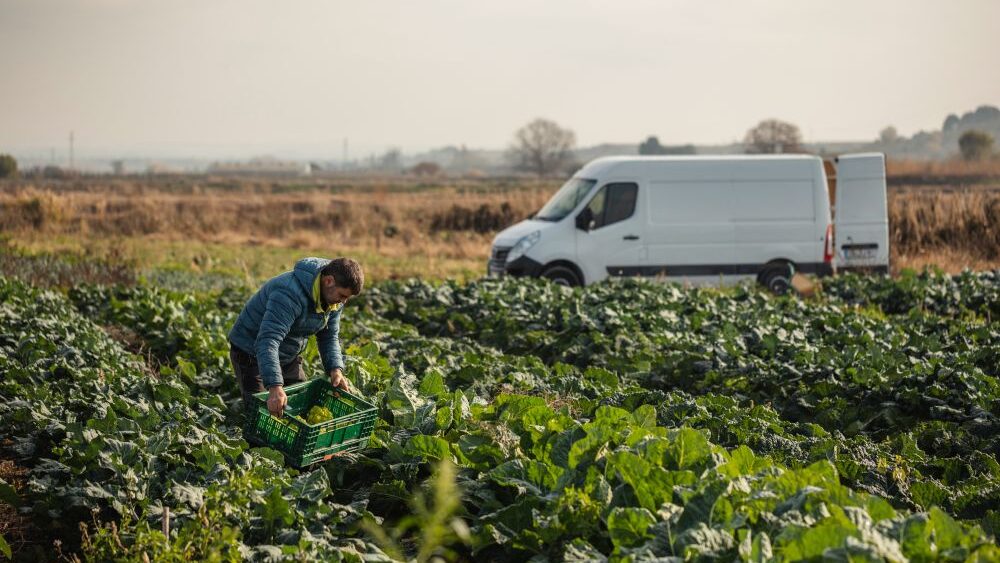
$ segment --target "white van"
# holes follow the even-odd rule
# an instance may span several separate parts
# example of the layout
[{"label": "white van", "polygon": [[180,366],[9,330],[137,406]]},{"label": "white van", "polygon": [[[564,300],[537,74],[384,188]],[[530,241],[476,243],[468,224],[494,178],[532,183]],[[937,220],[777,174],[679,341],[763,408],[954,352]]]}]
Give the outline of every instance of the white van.
[{"label": "white van", "polygon": [[[580,170],[531,218],[505,229],[495,237],[488,267],[489,275],[541,276],[566,285],[592,284],[614,276],[663,277],[695,283],[727,283],[753,277],[778,293],[788,289],[793,272],[827,275],[834,273],[834,239],[826,175],[821,158],[804,155],[729,156],[610,157],[594,160]],[[842,251],[869,264],[888,252],[887,237],[871,240],[872,233],[883,234],[869,220],[877,219],[864,202],[855,204],[851,201],[871,190],[876,154],[840,158],[845,171],[839,174],[849,187],[840,204],[846,210],[864,209],[853,222],[843,224],[853,239]],[[878,160],[882,169],[881,210],[884,218],[884,161]]]}]

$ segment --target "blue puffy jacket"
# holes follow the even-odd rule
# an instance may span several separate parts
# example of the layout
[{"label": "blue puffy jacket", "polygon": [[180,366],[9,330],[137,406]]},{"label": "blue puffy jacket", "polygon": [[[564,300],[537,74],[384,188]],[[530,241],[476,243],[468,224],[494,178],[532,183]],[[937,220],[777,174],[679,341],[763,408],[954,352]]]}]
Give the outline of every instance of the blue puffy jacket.
[{"label": "blue puffy jacket", "polygon": [[328,313],[318,313],[312,291],[315,280],[329,260],[317,258],[306,258],[297,262],[293,270],[270,279],[247,302],[228,335],[229,341],[238,348],[255,356],[264,386],[283,385],[281,366],[292,360],[305,349],[309,336],[315,334],[322,362],[326,371],[344,367],[339,338],[339,326],[342,307]]}]

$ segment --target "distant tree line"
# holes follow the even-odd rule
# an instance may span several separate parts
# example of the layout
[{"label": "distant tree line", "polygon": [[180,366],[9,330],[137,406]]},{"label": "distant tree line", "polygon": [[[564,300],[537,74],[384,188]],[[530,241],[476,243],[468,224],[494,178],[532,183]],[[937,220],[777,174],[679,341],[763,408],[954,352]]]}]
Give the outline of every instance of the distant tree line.
[{"label": "distant tree line", "polygon": [[892,157],[921,159],[932,158],[948,158],[955,155],[956,150],[963,159],[972,161],[995,157],[994,146],[995,140],[1000,137],[1000,109],[994,106],[984,105],[961,115],[951,114],[946,117],[940,130],[930,131],[920,131],[909,137],[899,135],[895,127],[890,125],[882,130],[878,138],[867,149],[881,151]]},{"label": "distant tree line", "polygon": [[[934,157],[953,155],[956,148],[963,159],[971,161],[996,158],[995,141],[1000,132],[1000,109],[992,106],[982,106],[960,117],[954,114],[947,116],[940,132],[919,132],[910,138],[901,137],[894,126],[884,127],[877,140],[864,148],[885,152],[891,156]],[[510,168],[542,177],[569,174],[581,165],[574,158],[577,137],[573,131],[549,119],[536,118],[517,130],[505,153]],[[433,177],[442,174],[444,169],[474,172],[490,164],[463,146],[461,148],[449,147],[438,152],[446,157],[442,166],[439,154],[410,166],[405,165],[402,152],[396,147],[377,157],[373,154],[360,169],[399,173],[404,172],[418,176]],[[800,128],[791,123],[772,118],[763,120],[746,131],[742,142],[744,153],[751,154],[806,153]],[[657,136],[651,135],[638,144],[638,155],[689,155],[698,152],[693,144],[663,145]],[[10,154],[0,154],[0,179],[18,176],[18,162]],[[49,178],[63,178],[68,173],[55,166],[48,166],[43,169],[34,169],[26,173]],[[310,163],[311,172],[321,171],[322,167],[316,163]]]}]

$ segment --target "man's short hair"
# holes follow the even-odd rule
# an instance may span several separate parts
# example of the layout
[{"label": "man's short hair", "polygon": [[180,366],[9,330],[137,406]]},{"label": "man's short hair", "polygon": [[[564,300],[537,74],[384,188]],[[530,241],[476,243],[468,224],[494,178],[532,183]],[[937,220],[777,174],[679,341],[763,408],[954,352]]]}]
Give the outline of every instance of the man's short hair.
[{"label": "man's short hair", "polygon": [[334,276],[335,284],[339,287],[349,288],[355,296],[360,294],[363,288],[364,282],[364,273],[359,263],[352,259],[341,257],[333,260],[320,271],[322,276],[330,275]]}]

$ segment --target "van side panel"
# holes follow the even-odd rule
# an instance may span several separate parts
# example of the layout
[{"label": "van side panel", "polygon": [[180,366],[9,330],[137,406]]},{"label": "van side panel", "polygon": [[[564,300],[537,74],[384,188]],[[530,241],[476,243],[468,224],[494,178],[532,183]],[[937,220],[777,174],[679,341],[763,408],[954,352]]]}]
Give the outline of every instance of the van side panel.
[{"label": "van side panel", "polygon": [[818,261],[817,250],[821,248],[821,241],[817,240],[817,218],[815,182],[813,178],[807,177],[802,179],[784,180],[733,181],[733,199],[736,258],[740,263],[763,264],[778,259],[789,260],[798,264],[810,264]]},{"label": "van side panel", "polygon": [[[636,213],[645,223],[638,266],[625,256],[614,254],[607,268],[608,276],[635,275],[676,277],[696,283],[723,283],[757,275],[769,261],[781,259],[795,262],[803,272],[826,273],[830,265],[823,262],[825,237],[830,219],[830,210],[822,159],[803,155],[745,156],[711,157],[617,157],[597,160],[579,173],[606,183],[608,176],[626,176],[638,179],[644,197]],[[581,262],[586,262],[587,248],[577,246]]]},{"label": "van side panel", "polygon": [[674,267],[687,265],[728,264],[734,260],[733,243],[734,239],[733,226],[729,216],[729,203],[731,196],[731,184],[727,181],[654,181],[649,182],[646,237],[646,263],[655,267],[661,265],[664,275],[670,275]]},{"label": "van side panel", "polygon": [[807,222],[811,225],[816,215],[814,200],[813,182],[811,178],[800,180],[746,181],[735,180],[732,184],[731,201],[732,217],[734,221],[748,223],[758,223],[771,221],[780,222]]},{"label": "van side panel", "polygon": [[794,160],[748,160],[701,162],[694,168],[688,162],[668,163],[651,172],[644,267],[636,273],[683,277],[692,281],[707,280],[718,282],[722,275],[728,280],[755,276],[767,262],[779,259],[794,261],[804,272],[824,272],[823,246],[830,215],[825,189],[825,176],[820,158],[798,158]]}]

